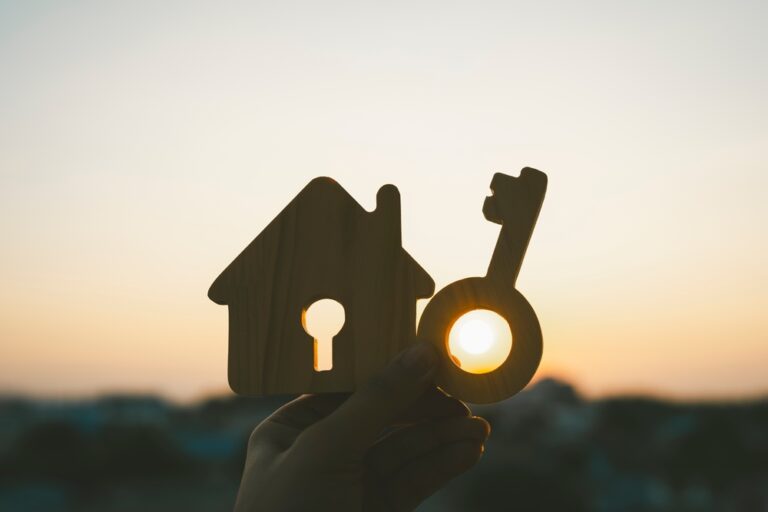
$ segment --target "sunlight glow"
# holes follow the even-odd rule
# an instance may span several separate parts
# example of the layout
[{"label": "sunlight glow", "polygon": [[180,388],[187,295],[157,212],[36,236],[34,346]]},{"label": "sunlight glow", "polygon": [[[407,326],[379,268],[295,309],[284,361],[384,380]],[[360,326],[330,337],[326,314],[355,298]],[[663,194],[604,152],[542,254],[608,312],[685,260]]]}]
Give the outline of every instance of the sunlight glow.
[{"label": "sunlight glow", "polygon": [[512,334],[509,326],[505,319],[493,311],[482,309],[477,309],[464,314],[453,324],[448,337],[448,349],[454,363],[461,369],[470,373],[480,374],[492,371],[502,365],[509,355],[512,345]]},{"label": "sunlight glow", "polygon": [[481,354],[487,352],[494,341],[494,334],[489,324],[480,319],[476,318],[472,318],[461,325],[457,334],[458,342],[464,351],[474,354]]},{"label": "sunlight glow", "polygon": [[343,307],[338,301],[326,298],[315,301],[303,312],[301,320],[305,331],[314,338],[314,357],[313,366],[316,371],[324,371],[331,370],[333,366],[332,340],[335,335],[339,333],[345,322],[345,312]]}]

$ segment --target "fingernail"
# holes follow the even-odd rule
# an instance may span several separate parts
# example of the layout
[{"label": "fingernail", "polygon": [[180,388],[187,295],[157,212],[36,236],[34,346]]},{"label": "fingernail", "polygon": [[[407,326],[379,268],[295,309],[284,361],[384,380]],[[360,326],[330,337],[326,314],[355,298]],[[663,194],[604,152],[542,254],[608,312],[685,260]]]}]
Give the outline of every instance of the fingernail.
[{"label": "fingernail", "polygon": [[435,349],[428,343],[424,342],[420,342],[405,351],[400,358],[401,364],[412,373],[420,376],[428,374],[435,366],[437,359]]},{"label": "fingernail", "polygon": [[485,429],[485,439],[487,439],[490,435],[492,430],[491,427],[490,423],[484,418],[478,416],[474,416],[474,417],[479,419],[483,422]]}]

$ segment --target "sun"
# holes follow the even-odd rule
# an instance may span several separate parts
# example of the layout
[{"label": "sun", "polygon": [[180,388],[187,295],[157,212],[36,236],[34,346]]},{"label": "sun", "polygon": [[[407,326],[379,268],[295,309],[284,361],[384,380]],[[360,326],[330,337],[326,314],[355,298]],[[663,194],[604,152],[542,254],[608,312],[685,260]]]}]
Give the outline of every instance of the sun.
[{"label": "sun", "polygon": [[512,335],[509,325],[504,318],[493,311],[485,309],[478,309],[466,313],[457,319],[450,331],[448,341],[448,347],[452,360],[459,368],[470,373],[480,374],[490,372],[502,365],[509,355],[512,345]]},{"label": "sun", "polygon": [[458,338],[458,342],[465,351],[472,354],[481,354],[488,351],[494,341],[494,334],[489,324],[482,319],[478,318],[471,318],[461,324],[461,326],[456,326],[459,330],[457,334]]}]

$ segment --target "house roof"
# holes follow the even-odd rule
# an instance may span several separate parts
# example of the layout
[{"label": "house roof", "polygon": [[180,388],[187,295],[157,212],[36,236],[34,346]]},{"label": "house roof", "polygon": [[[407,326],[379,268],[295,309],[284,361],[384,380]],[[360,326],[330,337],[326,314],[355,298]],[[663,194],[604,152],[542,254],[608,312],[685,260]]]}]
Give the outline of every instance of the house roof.
[{"label": "house roof", "polygon": [[[363,231],[364,235],[373,229],[380,229],[379,237],[388,237],[399,246],[402,260],[412,278],[416,298],[429,298],[434,292],[434,282],[428,274],[401,245],[400,232],[400,202],[398,189],[392,185],[383,185],[377,193],[377,208],[371,212],[366,211],[350,194],[333,179],[326,177],[312,179],[302,190],[281,212],[227,267],[214,282],[208,292],[209,298],[219,304],[227,304],[233,288],[242,285],[243,275],[249,275],[249,267],[258,267],[267,262],[267,253],[271,253],[273,265],[280,249],[271,251],[264,244],[288,244],[286,238],[294,238],[298,229],[297,222],[311,223],[314,230],[341,232],[334,240],[345,242],[344,234],[349,232],[349,223],[358,219],[375,220]],[[324,234],[311,232],[307,233],[305,228],[303,235],[318,237]],[[281,235],[287,230],[290,236]]]}]

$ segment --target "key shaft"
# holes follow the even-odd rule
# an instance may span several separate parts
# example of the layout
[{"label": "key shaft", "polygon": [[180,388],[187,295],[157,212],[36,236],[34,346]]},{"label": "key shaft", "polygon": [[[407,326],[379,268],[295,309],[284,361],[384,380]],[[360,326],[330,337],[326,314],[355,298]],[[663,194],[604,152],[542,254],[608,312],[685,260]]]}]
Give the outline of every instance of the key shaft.
[{"label": "key shaft", "polygon": [[501,225],[500,233],[491,260],[486,277],[514,286],[544,199],[547,183],[547,175],[537,170],[525,167],[517,178],[500,173],[495,174],[491,183],[492,195],[486,198],[483,208],[483,212],[487,220]]}]

